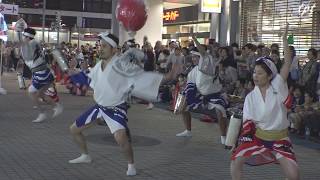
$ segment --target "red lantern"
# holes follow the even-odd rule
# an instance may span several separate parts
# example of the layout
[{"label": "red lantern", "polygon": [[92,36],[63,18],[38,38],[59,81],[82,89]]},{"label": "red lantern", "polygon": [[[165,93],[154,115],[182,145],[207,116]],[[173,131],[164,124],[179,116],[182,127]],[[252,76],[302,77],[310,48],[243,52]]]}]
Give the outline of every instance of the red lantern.
[{"label": "red lantern", "polygon": [[145,0],[119,0],[116,11],[116,16],[121,25],[122,24],[126,31],[133,33],[137,31],[143,27],[147,19],[147,15],[146,8],[144,1]]}]

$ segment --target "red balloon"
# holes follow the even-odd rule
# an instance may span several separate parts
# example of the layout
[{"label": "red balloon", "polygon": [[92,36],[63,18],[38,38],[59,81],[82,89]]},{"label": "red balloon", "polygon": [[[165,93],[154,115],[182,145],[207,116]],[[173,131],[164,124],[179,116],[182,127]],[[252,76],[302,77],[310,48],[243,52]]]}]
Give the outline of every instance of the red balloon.
[{"label": "red balloon", "polygon": [[122,24],[126,31],[133,32],[137,31],[143,27],[147,19],[147,15],[146,8],[144,1],[145,0],[119,0],[118,3],[116,16],[119,22]]}]

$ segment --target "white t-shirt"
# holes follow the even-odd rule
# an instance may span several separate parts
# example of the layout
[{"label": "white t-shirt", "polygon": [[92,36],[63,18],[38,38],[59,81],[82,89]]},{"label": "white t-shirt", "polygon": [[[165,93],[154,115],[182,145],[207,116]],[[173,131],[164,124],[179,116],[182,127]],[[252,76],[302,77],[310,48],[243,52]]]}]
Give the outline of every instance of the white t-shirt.
[{"label": "white t-shirt", "polygon": [[265,100],[264,101],[261,92],[257,86],[246,96],[243,111],[243,121],[250,120],[254,121],[258,127],[264,130],[282,130],[288,128],[289,124],[287,117],[287,109],[284,104],[284,102],[288,96],[288,89],[287,84],[278,73],[275,78],[271,81],[271,85],[269,87],[266,92]]},{"label": "white t-shirt", "polygon": [[[93,96],[96,103],[103,106],[116,106],[120,104],[124,103],[130,93],[134,96],[144,99],[149,100],[156,100],[158,93],[159,86],[163,76],[157,73],[141,71],[135,75],[127,76],[125,72],[120,72],[115,70],[115,61],[120,60],[118,56],[114,56],[111,60],[106,66],[103,72],[101,66],[102,61],[98,62],[90,71],[88,75],[91,81],[89,86],[93,88],[94,92]],[[117,63],[118,67],[121,64]],[[127,63],[123,63],[124,66]]]},{"label": "white t-shirt", "polygon": [[219,80],[219,76],[213,83],[213,79],[216,77],[209,75],[205,74],[200,71],[198,66],[196,66],[189,72],[188,76],[187,81],[193,83],[195,83],[198,90],[202,95],[206,95],[220,92],[222,89],[222,85]]}]

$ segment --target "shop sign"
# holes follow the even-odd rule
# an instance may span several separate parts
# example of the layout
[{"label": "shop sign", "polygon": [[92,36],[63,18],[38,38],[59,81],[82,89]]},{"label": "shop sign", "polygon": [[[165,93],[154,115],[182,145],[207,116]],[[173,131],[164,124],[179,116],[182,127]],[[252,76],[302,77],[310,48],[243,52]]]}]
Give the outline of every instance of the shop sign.
[{"label": "shop sign", "polygon": [[162,17],[164,25],[165,24],[183,23],[187,22],[198,21],[198,11],[199,7],[197,5],[195,6],[191,6],[187,7],[179,8],[164,10],[163,13]]},{"label": "shop sign", "polygon": [[79,37],[78,36],[78,34],[76,33],[72,33],[71,38],[74,39],[78,39],[78,38],[81,40],[88,41],[97,41],[98,39],[98,34],[79,34]]},{"label": "shop sign", "polygon": [[1,14],[5,14],[18,15],[18,5],[8,4],[6,4],[0,3],[0,12]]},{"label": "shop sign", "polygon": [[163,20],[166,21],[176,21],[179,16],[180,16],[180,12],[177,10],[171,10],[173,11],[168,11],[164,12],[163,16]]},{"label": "shop sign", "polygon": [[217,13],[221,13],[221,0],[201,0],[201,12],[206,12]]}]

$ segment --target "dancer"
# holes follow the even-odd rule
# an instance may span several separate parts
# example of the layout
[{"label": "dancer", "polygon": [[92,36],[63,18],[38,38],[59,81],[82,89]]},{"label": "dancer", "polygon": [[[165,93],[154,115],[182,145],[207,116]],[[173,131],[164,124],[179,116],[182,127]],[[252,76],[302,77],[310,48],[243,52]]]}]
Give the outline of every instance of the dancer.
[{"label": "dancer", "polygon": [[284,62],[279,75],[275,65],[271,60],[266,57],[258,58],[255,63],[253,78],[256,87],[246,96],[243,111],[243,128],[239,139],[240,145],[234,150],[232,155],[231,170],[232,179],[237,180],[241,179],[242,169],[243,164],[246,163],[250,165],[261,165],[275,162],[279,163],[286,177],[290,180],[295,180],[299,179],[299,172],[296,160],[288,134],[289,122],[287,118],[287,108],[286,106],[289,101],[289,95],[286,80],[287,80],[291,64],[292,57],[291,57],[287,42],[288,24],[283,37],[284,53]]},{"label": "dancer", "polygon": [[136,169],[134,165],[134,159],[129,129],[127,125],[127,108],[126,99],[131,94],[136,97],[148,100],[156,99],[157,97],[160,83],[172,78],[171,74],[164,75],[152,72],[144,72],[142,66],[138,64],[144,57],[144,53],[137,49],[131,48],[121,55],[117,55],[119,39],[112,34],[106,33],[102,33],[99,35],[101,45],[100,56],[101,61],[96,64],[90,71],[88,75],[90,81],[90,85],[94,92],[95,105],[91,107],[78,118],[70,127],[71,134],[73,135],[75,142],[79,145],[81,152],[81,156],[75,159],[69,161],[69,163],[90,163],[92,160],[88,152],[87,146],[84,135],[82,133],[84,130],[93,125],[95,120],[99,118],[103,118],[108,126],[116,141],[124,153],[128,162],[128,168],[126,173],[128,176],[132,176],[136,175]]},{"label": "dancer", "polygon": [[226,97],[222,91],[222,85],[218,73],[216,69],[219,63],[219,60],[214,60],[210,54],[206,52],[205,47],[199,43],[195,36],[192,37],[197,46],[199,52],[192,51],[192,55],[193,54],[199,58],[199,64],[192,69],[188,76],[187,80],[187,84],[183,94],[186,98],[186,102],[187,106],[186,111],[182,111],[182,116],[186,130],[180,133],[176,134],[176,136],[181,137],[188,137],[192,136],[191,131],[191,115],[190,111],[200,112],[203,113],[216,114],[219,123],[221,135],[221,144],[225,143],[227,124],[226,108],[228,104]]},{"label": "dancer", "polygon": [[[31,122],[38,123],[44,121],[47,117],[47,115],[44,108],[41,104],[39,100],[41,99],[45,99],[46,94],[44,93],[51,87],[53,87],[54,77],[49,67],[42,54],[42,50],[39,43],[34,39],[36,32],[33,28],[26,28],[23,33],[22,41],[20,41],[20,49],[22,58],[25,64],[31,69],[32,73],[32,84],[29,86],[28,91],[33,101],[35,107],[37,107],[39,111],[38,117]],[[62,113],[63,109],[62,105],[54,100],[54,98],[46,98],[45,102],[53,107],[53,113],[52,117],[56,117],[58,115]],[[50,96],[56,96],[56,91],[51,92],[55,93]]]}]

